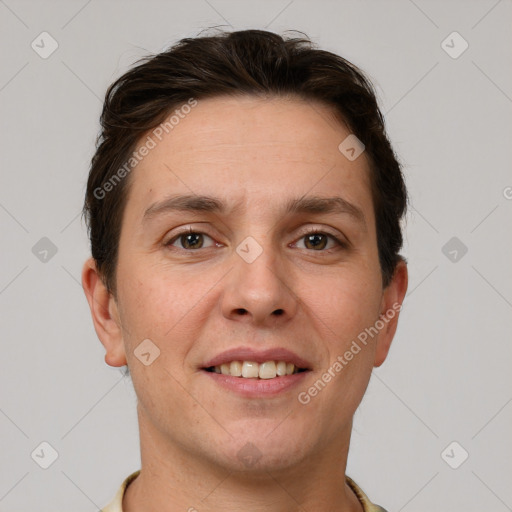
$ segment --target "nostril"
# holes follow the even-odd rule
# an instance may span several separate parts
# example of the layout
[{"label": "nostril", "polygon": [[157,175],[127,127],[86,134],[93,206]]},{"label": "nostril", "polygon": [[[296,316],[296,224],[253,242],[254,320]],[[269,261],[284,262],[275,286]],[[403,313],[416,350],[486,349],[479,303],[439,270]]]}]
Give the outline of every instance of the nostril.
[{"label": "nostril", "polygon": [[275,310],[273,314],[277,316],[281,316],[283,313],[284,315],[284,313],[283,309],[278,309],[276,310]]},{"label": "nostril", "polygon": [[243,309],[244,308],[239,308],[235,310],[236,313],[241,315],[245,315],[247,314],[247,310]]}]

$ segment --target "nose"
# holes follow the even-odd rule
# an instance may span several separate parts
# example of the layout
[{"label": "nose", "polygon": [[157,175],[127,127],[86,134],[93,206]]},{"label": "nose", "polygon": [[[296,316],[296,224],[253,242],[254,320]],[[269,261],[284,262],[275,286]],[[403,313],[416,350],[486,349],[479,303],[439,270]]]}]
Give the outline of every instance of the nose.
[{"label": "nose", "polygon": [[233,253],[234,268],[227,274],[222,299],[222,313],[226,318],[262,327],[274,327],[287,322],[294,317],[298,308],[298,298],[292,289],[291,282],[292,278],[291,270],[270,245],[262,246],[263,251],[254,261],[250,262],[246,260],[237,253]]}]

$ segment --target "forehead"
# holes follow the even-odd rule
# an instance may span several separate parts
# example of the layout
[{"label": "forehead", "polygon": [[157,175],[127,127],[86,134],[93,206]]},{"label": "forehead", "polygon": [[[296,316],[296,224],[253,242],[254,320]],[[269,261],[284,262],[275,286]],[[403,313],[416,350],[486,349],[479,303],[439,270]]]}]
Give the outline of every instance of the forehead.
[{"label": "forehead", "polygon": [[148,205],[160,200],[171,193],[180,193],[221,196],[236,203],[259,204],[269,211],[280,202],[292,200],[310,193],[317,196],[336,195],[342,194],[349,201],[359,203],[362,210],[372,210],[368,163],[364,153],[354,161],[347,159],[337,148],[350,133],[347,127],[336,118],[333,109],[321,103],[295,98],[258,98],[251,96],[236,97],[218,97],[197,101],[197,105],[178,116],[174,116],[173,123],[147,133],[141,140],[141,145],[151,139],[151,149],[132,171],[128,203],[141,216]]}]

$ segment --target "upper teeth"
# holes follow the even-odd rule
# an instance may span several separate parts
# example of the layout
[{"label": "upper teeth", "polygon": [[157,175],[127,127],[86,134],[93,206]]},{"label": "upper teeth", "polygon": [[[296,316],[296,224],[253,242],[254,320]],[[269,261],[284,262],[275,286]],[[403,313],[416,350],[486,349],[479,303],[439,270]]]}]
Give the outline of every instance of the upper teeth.
[{"label": "upper teeth", "polygon": [[290,375],[298,372],[298,368],[292,363],[281,361],[267,361],[263,363],[259,363],[252,361],[231,361],[233,362],[223,364],[214,367],[214,372],[237,377],[269,379],[279,376]]}]

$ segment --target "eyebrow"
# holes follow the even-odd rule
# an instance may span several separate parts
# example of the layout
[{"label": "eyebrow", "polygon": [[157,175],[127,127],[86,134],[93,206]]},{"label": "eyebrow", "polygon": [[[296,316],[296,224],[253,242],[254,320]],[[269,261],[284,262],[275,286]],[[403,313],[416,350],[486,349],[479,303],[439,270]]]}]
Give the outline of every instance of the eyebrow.
[{"label": "eyebrow", "polygon": [[286,213],[333,214],[345,214],[351,216],[355,220],[360,223],[366,228],[366,221],[363,211],[357,206],[341,197],[327,197],[309,196],[291,200],[287,203]]},{"label": "eyebrow", "polygon": [[[292,199],[287,202],[284,210],[284,214],[299,214],[303,213],[316,214],[343,214],[348,215],[361,224],[366,228],[366,220],[363,212],[360,208],[341,197],[330,197],[308,196],[296,199]],[[212,196],[202,195],[175,195],[167,198],[159,202],[153,203],[145,212],[143,218],[143,223],[164,213],[176,211],[205,212],[212,213],[225,214],[228,210],[227,205],[221,200]],[[232,213],[238,213],[242,208],[242,203],[238,202],[228,209]]]}]

